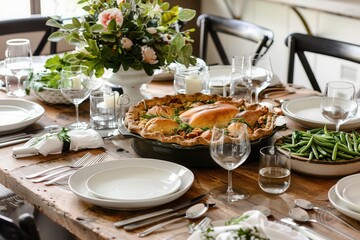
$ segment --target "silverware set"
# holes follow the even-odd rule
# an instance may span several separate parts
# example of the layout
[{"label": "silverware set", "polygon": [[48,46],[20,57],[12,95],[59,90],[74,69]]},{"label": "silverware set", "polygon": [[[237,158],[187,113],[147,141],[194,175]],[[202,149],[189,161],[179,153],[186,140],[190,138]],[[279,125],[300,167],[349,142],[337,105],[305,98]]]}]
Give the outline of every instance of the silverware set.
[{"label": "silverware set", "polygon": [[25,142],[29,140],[33,137],[44,133],[59,129],[62,128],[58,125],[47,125],[49,126],[45,126],[43,129],[37,130],[31,133],[17,133],[5,135],[1,137],[0,138],[0,148],[17,144]]},{"label": "silverware set", "polygon": [[297,199],[295,202],[295,207],[290,210],[288,218],[276,219],[272,214],[270,208],[263,206],[256,206],[252,209],[262,212],[265,216],[273,218],[276,222],[287,225],[300,232],[311,239],[318,240],[329,240],[329,238],[324,236],[321,234],[308,227],[302,226],[295,222],[309,222],[319,224],[326,228],[330,229],[333,232],[335,232],[347,239],[356,239],[348,234],[336,229],[332,226],[326,223],[323,213],[326,213],[332,216],[336,216],[335,219],[339,220],[339,221],[355,231],[360,231],[351,225],[325,209],[321,209],[313,206],[311,209],[317,209],[321,211],[316,213],[316,218],[310,218],[309,214],[303,209],[297,205],[303,205],[305,200],[301,200],[301,201]]},{"label": "silverware set", "polygon": [[[206,194],[203,194],[189,201],[184,202],[172,208],[168,208],[145,214],[119,221],[114,223],[115,227],[122,227],[128,231],[134,230],[139,228],[155,224],[157,224],[139,234],[140,238],[146,236],[160,228],[173,222],[179,221],[186,218],[191,219],[199,218],[200,217],[207,212],[208,209],[217,206],[213,203],[198,203],[206,197]],[[200,228],[207,226],[212,221],[208,218],[206,218],[194,227],[190,228],[189,232],[191,233]],[[189,217],[190,208],[191,209],[199,210],[197,216]],[[183,209],[187,207],[190,207],[184,211]]]},{"label": "silverware set", "polygon": [[35,183],[39,183],[43,182],[46,185],[51,185],[70,176],[71,175],[77,170],[84,167],[99,163],[105,160],[108,154],[104,153],[99,155],[94,156],[90,153],[86,153],[85,155],[78,160],[72,164],[70,164],[62,165],[47,169],[25,176],[28,179],[32,179],[31,181]]}]

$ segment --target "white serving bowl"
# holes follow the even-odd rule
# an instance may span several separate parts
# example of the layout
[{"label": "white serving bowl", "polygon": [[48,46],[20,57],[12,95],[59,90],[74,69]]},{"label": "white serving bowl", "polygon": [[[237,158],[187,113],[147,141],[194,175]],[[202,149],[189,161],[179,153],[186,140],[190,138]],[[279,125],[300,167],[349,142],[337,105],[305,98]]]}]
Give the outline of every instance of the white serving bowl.
[{"label": "white serving bowl", "polygon": [[41,100],[47,103],[52,104],[70,104],[71,102],[65,98],[59,89],[49,88],[43,88],[43,90],[39,91],[34,91],[35,95]]},{"label": "white serving bowl", "polygon": [[[313,159],[309,161],[308,158],[296,156],[292,155],[291,168],[292,170],[303,174],[320,177],[336,177],[343,176],[359,172],[360,170],[360,157],[351,159],[331,161]],[[279,141],[281,141],[281,137],[280,139],[276,140],[275,145]]]}]

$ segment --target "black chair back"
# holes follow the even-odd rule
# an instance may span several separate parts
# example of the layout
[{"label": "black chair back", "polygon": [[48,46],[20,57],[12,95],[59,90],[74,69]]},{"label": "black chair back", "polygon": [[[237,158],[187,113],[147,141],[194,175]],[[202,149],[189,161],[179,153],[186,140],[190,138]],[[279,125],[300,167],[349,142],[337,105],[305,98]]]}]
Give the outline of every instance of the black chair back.
[{"label": "black chair back", "polygon": [[19,226],[11,219],[4,216],[0,215],[0,240],[40,240],[40,237],[36,227],[35,222],[33,216],[27,213],[23,213],[19,218]]},{"label": "black chair back", "polygon": [[[48,41],[48,37],[58,29],[46,25],[48,18],[40,15],[31,15],[30,17],[4,20],[0,20],[0,35],[5,35],[18,33],[35,32],[45,32],[41,40],[33,53],[34,56],[37,56],[41,54],[45,46]],[[50,42],[50,54],[54,54],[57,53],[57,42]]]},{"label": "black chair back", "polygon": [[200,28],[200,41],[199,58],[200,58],[206,61],[207,54],[208,38],[208,34],[210,35],[220,56],[221,60],[224,65],[229,65],[230,63],[229,59],[219,38],[219,33],[225,34],[241,38],[252,42],[256,44],[256,48],[254,53],[262,55],[266,53],[272,44],[274,39],[274,33],[270,30],[252,23],[240,20],[229,18],[225,18],[217,16],[205,14],[201,14],[197,20],[197,24]]},{"label": "black chair back", "polygon": [[314,53],[346,60],[357,63],[360,63],[360,45],[358,45],[331,39],[314,36],[298,33],[293,33],[288,36],[285,41],[286,46],[288,46],[289,50],[289,55],[288,72],[287,83],[293,83],[294,79],[295,55],[297,55],[305,71],[314,90],[321,92],[318,82],[306,57],[304,52],[309,52]]}]

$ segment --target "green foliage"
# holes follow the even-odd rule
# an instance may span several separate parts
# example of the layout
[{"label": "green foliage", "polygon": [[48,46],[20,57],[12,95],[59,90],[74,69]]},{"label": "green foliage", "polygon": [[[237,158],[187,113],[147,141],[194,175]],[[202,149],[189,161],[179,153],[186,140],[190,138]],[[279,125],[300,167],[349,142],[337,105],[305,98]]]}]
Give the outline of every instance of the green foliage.
[{"label": "green foliage", "polygon": [[[72,53],[72,60],[79,64],[85,65],[95,72],[95,76],[100,77],[104,72],[104,68],[111,69],[116,73],[122,66],[124,70],[131,68],[137,70],[143,69],[148,75],[152,75],[155,69],[165,67],[171,63],[178,62],[187,66],[196,64],[196,59],[192,55],[193,48],[191,44],[193,41],[189,35],[193,30],[181,31],[177,31],[177,22],[180,21],[186,22],[194,18],[196,14],[194,10],[182,8],[178,6],[171,7],[170,4],[161,0],[151,0],[147,1],[139,0],[135,0],[136,4],[134,9],[130,1],[119,2],[115,0],[99,0],[95,1],[81,0],[78,3],[82,5],[87,14],[82,18],[74,18],[69,22],[63,23],[55,18],[48,21],[47,25],[59,28],[59,30],[50,36],[48,40],[57,42],[63,39],[70,44],[77,45],[81,49]],[[111,11],[117,18],[111,18],[105,23],[99,18],[107,11]],[[150,59],[144,57],[144,47],[150,48],[156,56]],[[124,46],[123,40],[132,42],[129,46]]]}]

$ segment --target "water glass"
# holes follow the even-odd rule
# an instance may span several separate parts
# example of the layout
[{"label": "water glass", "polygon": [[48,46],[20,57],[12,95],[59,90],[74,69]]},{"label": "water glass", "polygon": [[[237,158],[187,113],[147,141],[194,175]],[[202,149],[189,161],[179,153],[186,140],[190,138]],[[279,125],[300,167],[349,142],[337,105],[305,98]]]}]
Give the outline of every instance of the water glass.
[{"label": "water glass", "polygon": [[250,100],[251,96],[251,92],[248,90],[250,89],[249,85],[251,82],[251,72],[252,66],[251,61],[247,61],[249,60],[244,56],[239,57],[235,56],[232,59],[231,77],[230,90],[230,96],[234,98],[240,99],[243,98],[249,100]]},{"label": "water glass", "polygon": [[290,184],[291,176],[290,177],[291,169],[291,155],[289,150],[285,149],[278,149],[273,146],[267,146],[260,149],[260,158],[258,179],[258,183],[261,189],[267,193],[276,194],[280,194],[285,192],[289,188]]},{"label": "water glass", "polygon": [[22,85],[22,81],[25,76],[27,78],[32,71],[32,55],[30,43],[29,39],[11,39],[6,42],[5,60],[5,64],[6,76],[5,77],[7,96],[22,97],[26,95],[25,89],[25,85],[26,81]]},{"label": "water glass", "polygon": [[90,98],[90,127],[94,129],[111,129],[117,127],[116,110],[115,111],[116,102],[115,93],[113,92],[96,91],[91,93]]}]

